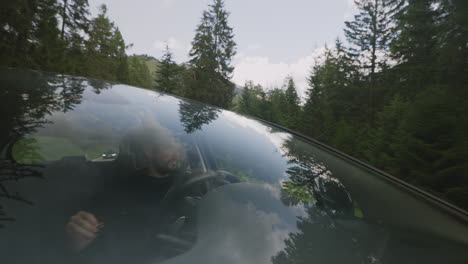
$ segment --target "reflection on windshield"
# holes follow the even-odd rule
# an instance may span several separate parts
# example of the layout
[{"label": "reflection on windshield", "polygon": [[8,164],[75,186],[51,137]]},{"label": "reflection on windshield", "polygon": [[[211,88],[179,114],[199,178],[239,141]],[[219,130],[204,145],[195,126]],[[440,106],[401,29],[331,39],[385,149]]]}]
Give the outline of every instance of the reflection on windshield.
[{"label": "reflection on windshield", "polygon": [[208,124],[214,120],[216,120],[220,111],[219,109],[210,106],[197,103],[193,102],[189,103],[182,100],[179,103],[179,108],[180,122],[183,124],[185,132],[189,134],[201,129],[204,124]]},{"label": "reflection on windshield", "polygon": [[284,157],[287,157],[289,168],[285,171],[289,175],[289,179],[285,180],[282,184],[283,195],[282,199],[289,204],[296,204],[300,202],[311,202],[326,213],[333,216],[337,216],[348,217],[354,215],[353,202],[351,196],[340,182],[324,164],[317,161],[312,148],[306,142],[293,138],[284,141],[283,149],[285,152]]},{"label": "reflection on windshield", "polygon": [[300,263],[314,261],[318,263],[423,263],[464,262],[467,258],[463,244],[466,239],[466,226],[409,193],[386,181],[374,173],[304,140],[264,123],[209,106],[123,85],[110,85],[98,81],[28,72],[7,72],[0,73],[3,82],[9,85],[8,89],[0,90],[1,109],[2,127],[0,140],[2,155],[0,162],[0,227],[0,250],[7,262],[32,263],[34,257],[48,263],[66,263],[73,260],[82,263],[156,263],[169,259],[169,263]]},{"label": "reflection on windshield", "polygon": [[[23,197],[20,193],[11,193],[8,189],[9,183],[18,181],[28,177],[39,177],[42,175],[32,167],[11,162],[12,152],[19,153],[21,159],[29,163],[34,160],[42,160],[35,139],[25,139],[15,146],[16,151],[12,151],[14,147],[12,143],[17,142],[27,135],[35,132],[40,128],[50,124],[50,120],[45,117],[55,111],[66,112],[72,110],[75,105],[81,103],[80,97],[84,90],[84,80],[79,78],[72,78],[61,75],[47,75],[36,72],[28,71],[21,72],[21,77],[15,70],[1,70],[0,75],[1,84],[9,86],[0,90],[0,118],[2,125],[0,132],[0,149],[10,161],[3,160],[0,169],[0,199],[10,199],[30,203],[27,197]],[[6,217],[7,213],[0,204],[0,221],[13,220],[13,217]]]}]

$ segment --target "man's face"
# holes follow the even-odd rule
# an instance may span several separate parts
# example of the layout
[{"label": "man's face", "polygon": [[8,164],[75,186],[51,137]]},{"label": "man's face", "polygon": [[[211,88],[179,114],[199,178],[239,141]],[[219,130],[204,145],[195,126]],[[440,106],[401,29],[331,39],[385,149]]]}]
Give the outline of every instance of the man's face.
[{"label": "man's face", "polygon": [[149,148],[144,150],[147,157],[151,167],[161,174],[167,174],[176,171],[177,169],[178,156],[176,151],[171,149],[156,149],[154,148],[152,149]]}]

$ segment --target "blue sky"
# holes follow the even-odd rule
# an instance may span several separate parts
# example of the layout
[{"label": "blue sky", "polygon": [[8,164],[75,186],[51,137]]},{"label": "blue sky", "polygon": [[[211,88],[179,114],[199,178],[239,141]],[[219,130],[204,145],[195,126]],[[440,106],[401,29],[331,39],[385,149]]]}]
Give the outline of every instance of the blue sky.
[{"label": "blue sky", "polygon": [[[267,88],[281,86],[285,77],[289,75],[293,76],[298,86],[299,93],[303,95],[306,88],[306,79],[314,62],[315,57],[321,53],[325,44],[332,44],[337,37],[344,37],[342,32],[345,20],[351,19],[355,11],[352,0],[225,0],[226,8],[230,12],[229,23],[234,29],[238,52],[233,61],[235,68],[233,76],[233,81],[241,86],[247,79],[261,84]],[[133,43],[133,48],[129,49],[127,53],[146,54],[159,58],[162,54],[162,50],[166,41],[174,53],[177,62],[183,62],[188,60],[187,56],[196,26],[200,21],[202,11],[206,9],[211,0],[89,0],[93,16],[97,14],[97,7],[103,3],[107,5],[109,18],[114,21],[121,31],[126,42]]]}]

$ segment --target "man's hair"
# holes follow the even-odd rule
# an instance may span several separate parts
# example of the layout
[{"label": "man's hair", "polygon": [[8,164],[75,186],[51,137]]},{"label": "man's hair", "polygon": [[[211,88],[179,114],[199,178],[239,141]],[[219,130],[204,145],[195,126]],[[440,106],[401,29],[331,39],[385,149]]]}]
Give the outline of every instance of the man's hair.
[{"label": "man's hair", "polygon": [[144,153],[144,148],[149,147],[156,150],[160,149],[173,151],[175,153],[180,164],[185,160],[186,156],[185,149],[181,143],[174,137],[168,129],[157,124],[153,123],[133,130],[124,137],[120,145],[119,157],[121,160],[125,160],[125,163],[129,162],[136,169],[142,169],[148,167],[146,155]]}]

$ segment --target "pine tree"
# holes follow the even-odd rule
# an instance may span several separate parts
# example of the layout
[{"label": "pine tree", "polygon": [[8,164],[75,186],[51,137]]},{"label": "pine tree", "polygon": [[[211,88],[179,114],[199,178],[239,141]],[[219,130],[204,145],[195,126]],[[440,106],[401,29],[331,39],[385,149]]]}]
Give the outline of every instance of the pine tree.
[{"label": "pine tree", "polygon": [[440,80],[443,83],[448,85],[450,90],[459,97],[467,97],[468,76],[466,72],[468,65],[468,16],[466,15],[468,10],[468,2],[463,0],[441,0],[437,10],[438,19],[437,30],[437,44],[439,51],[438,69],[441,75]]},{"label": "pine tree", "polygon": [[[354,64],[358,64],[362,75],[365,82],[360,86],[365,90],[366,106],[366,113],[370,122],[374,121],[375,109],[377,104],[376,99],[381,98],[381,91],[377,91],[378,87],[378,75],[375,74],[388,68],[389,50],[389,44],[393,35],[392,12],[391,6],[387,4],[387,0],[355,0],[355,4],[359,11],[352,21],[346,21],[344,30],[346,38],[351,45],[346,51],[354,61]],[[341,45],[337,45],[337,50],[344,49]]]},{"label": "pine tree", "polygon": [[345,22],[345,35],[348,41],[352,45],[350,48],[350,52],[352,56],[359,60],[362,68],[370,73],[371,79],[377,71],[386,67],[386,57],[378,54],[384,54],[388,52],[389,44],[391,37],[391,20],[389,16],[390,9],[386,4],[386,0],[355,0],[355,4],[360,13],[354,16],[354,20]]},{"label": "pine tree", "polygon": [[259,85],[254,84],[253,81],[247,81],[245,84],[240,98],[238,110],[240,113],[257,117],[263,119],[268,120],[266,108],[266,94],[263,90],[263,88]]},{"label": "pine tree", "polygon": [[279,88],[275,88],[267,92],[267,100],[269,107],[269,113],[270,121],[272,122],[286,127],[288,124],[288,118],[287,113],[284,109],[284,106],[287,105],[287,102],[284,89]]},{"label": "pine tree", "polygon": [[128,81],[128,61],[125,51],[127,47],[119,30],[109,19],[107,16],[107,6],[101,5],[99,15],[91,21],[89,33],[89,38],[86,43],[88,72],[87,74],[90,76],[107,80],[116,80],[125,83]]},{"label": "pine tree", "polygon": [[313,138],[327,143],[332,136],[333,132],[332,124],[334,123],[333,111],[328,98],[333,98],[328,84],[329,72],[333,72],[334,68],[332,65],[332,50],[327,50],[323,57],[324,60],[322,64],[318,64],[314,66],[308,79],[308,84],[309,88],[306,92],[306,100],[303,111],[301,115],[301,125],[299,129],[301,132]]},{"label": "pine tree", "polygon": [[63,40],[67,39],[70,40],[71,38],[71,34],[80,30],[86,32],[87,32],[89,24],[89,18],[88,20],[89,12],[89,5],[88,0],[61,0],[58,8],[60,11],[61,25],[61,29],[60,38]]},{"label": "pine tree", "polygon": [[393,58],[400,62],[395,69],[405,82],[400,85],[400,93],[413,97],[419,92],[426,88],[428,84],[435,83],[437,77],[434,73],[438,71],[437,58],[437,26],[439,22],[437,18],[437,10],[433,8],[437,0],[418,0],[406,1],[402,3],[396,0],[397,10],[394,16],[396,24],[396,35],[390,44],[391,51]]},{"label": "pine tree", "polygon": [[286,103],[285,107],[284,105],[287,118],[286,125],[288,128],[296,130],[298,125],[298,120],[300,112],[300,99],[298,95],[296,90],[296,86],[292,77],[287,77],[285,80],[285,87],[286,85],[285,96]]},{"label": "pine tree", "polygon": [[144,61],[142,61],[136,56],[131,56],[129,59],[129,79],[128,83],[132,85],[138,86],[140,87],[151,88],[152,82],[151,83],[151,78],[149,70]]},{"label": "pine tree", "polygon": [[57,15],[57,6],[55,0],[44,0],[39,2],[36,12],[36,23],[31,45],[31,54],[35,64],[32,67],[48,71],[60,71],[63,67],[63,59],[64,43],[59,38],[58,22],[56,17]]},{"label": "pine tree", "polygon": [[110,21],[107,15],[107,5],[100,5],[100,12],[97,17],[92,20],[90,26],[89,39],[87,42],[87,49],[90,55],[101,55],[105,57],[111,56],[112,52],[111,43],[113,35],[114,23]]},{"label": "pine tree", "polygon": [[114,49],[112,57],[114,58],[115,69],[116,79],[120,82],[124,83],[128,83],[129,79],[128,64],[128,58],[126,54],[126,47],[125,42],[118,27],[115,27],[113,33],[112,40],[111,44]]},{"label": "pine tree", "polygon": [[161,91],[167,93],[174,93],[179,87],[179,73],[181,72],[181,68],[175,63],[173,59],[173,55],[170,50],[168,45],[166,45],[166,49],[165,54],[161,57],[160,64],[157,71],[155,73],[155,85],[156,90]]},{"label": "pine tree", "polygon": [[2,1],[0,11],[0,64],[16,67],[25,67],[30,68],[35,66],[34,59],[30,53],[32,44],[31,41],[34,37],[36,26],[35,26],[38,20],[37,12],[39,3],[36,1]]},{"label": "pine tree", "polygon": [[214,0],[213,4],[209,6],[209,10],[203,12],[201,23],[197,27],[196,32],[189,55],[191,58],[189,63],[195,70],[189,89],[186,93],[189,97],[207,102],[222,107],[226,107],[232,102],[234,86],[230,81],[231,75],[234,69],[231,65],[231,60],[236,52],[236,45],[233,39],[233,30],[228,24],[228,18],[229,14],[224,8],[224,0]]}]

